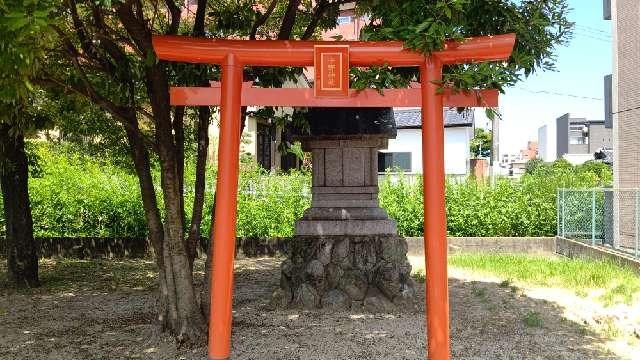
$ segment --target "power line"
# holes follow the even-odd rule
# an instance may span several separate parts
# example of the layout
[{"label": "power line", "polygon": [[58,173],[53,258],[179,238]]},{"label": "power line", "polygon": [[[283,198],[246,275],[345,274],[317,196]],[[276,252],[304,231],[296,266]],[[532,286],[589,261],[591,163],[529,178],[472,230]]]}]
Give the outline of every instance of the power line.
[{"label": "power line", "polygon": [[579,24],[575,24],[576,28],[580,28],[583,30],[599,33],[609,35],[610,33],[606,31],[592,27]]},{"label": "power line", "polygon": [[610,41],[612,40],[612,37],[610,36],[601,35],[590,33],[579,31],[580,32],[576,32],[573,34],[580,36],[590,37],[607,40]]},{"label": "power line", "polygon": [[640,108],[640,106],[635,107],[622,110],[616,112],[612,112],[612,114],[617,114],[626,112],[635,110],[639,110]]},{"label": "power line", "polygon": [[546,94],[550,95],[563,96],[575,98],[590,100],[594,100],[601,101],[605,99],[601,98],[593,97],[579,95],[563,93],[544,90],[532,90],[520,87],[515,88],[526,92],[537,94]]},{"label": "power line", "polygon": [[575,35],[586,38],[597,40],[609,43],[612,41],[612,38],[606,38],[597,36],[590,34],[584,33],[580,33],[576,32]]}]

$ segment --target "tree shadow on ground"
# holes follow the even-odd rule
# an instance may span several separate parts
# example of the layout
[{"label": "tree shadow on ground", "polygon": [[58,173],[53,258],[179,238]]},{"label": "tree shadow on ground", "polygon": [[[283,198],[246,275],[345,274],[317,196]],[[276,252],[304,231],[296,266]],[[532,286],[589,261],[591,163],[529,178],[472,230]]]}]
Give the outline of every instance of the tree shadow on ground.
[{"label": "tree shadow on ground", "polygon": [[[247,268],[239,267],[236,272],[237,281],[234,302],[236,313],[234,320],[234,358],[245,359],[265,357],[281,359],[293,358],[312,359],[424,359],[426,355],[425,347],[424,284],[417,285],[416,308],[389,314],[369,314],[357,309],[348,312],[306,311],[293,309],[285,311],[266,311],[263,307],[272,291],[278,286],[279,276],[278,270],[272,267],[273,259],[246,259]],[[603,350],[605,340],[582,325],[566,319],[562,308],[548,301],[527,297],[516,288],[489,282],[467,282],[457,279],[450,279],[451,353],[453,359],[613,359],[618,357]]]},{"label": "tree shadow on ground", "polygon": [[[155,291],[148,290],[152,287],[139,285],[155,282],[143,276],[148,270],[148,264],[139,264],[143,272],[133,278],[141,284],[127,282],[124,276],[108,276],[108,272],[119,272],[121,264],[112,269],[102,262],[98,278],[106,277],[116,284],[115,289],[100,292],[79,287],[71,294],[53,289],[49,293],[1,295],[0,303],[0,359],[107,359],[132,358],[155,359],[206,359],[206,348],[178,349],[170,338],[159,334],[154,324]],[[354,309],[350,312],[304,311],[296,309],[269,311],[264,309],[272,292],[279,284],[279,265],[282,259],[272,258],[240,259],[236,261],[232,353],[232,359],[425,359],[424,284],[417,284],[416,308],[388,314],[370,314]],[[564,319],[563,310],[553,303],[530,298],[499,284],[486,282],[466,282],[451,278],[450,285],[452,359],[602,359],[617,358],[599,349],[605,341],[580,325]],[[71,279],[82,277],[82,271],[73,271]],[[58,277],[65,278],[64,268],[58,268]],[[87,272],[87,276],[96,277],[96,272]],[[200,275],[195,282],[202,284]],[[134,285],[141,290],[127,288]]]}]

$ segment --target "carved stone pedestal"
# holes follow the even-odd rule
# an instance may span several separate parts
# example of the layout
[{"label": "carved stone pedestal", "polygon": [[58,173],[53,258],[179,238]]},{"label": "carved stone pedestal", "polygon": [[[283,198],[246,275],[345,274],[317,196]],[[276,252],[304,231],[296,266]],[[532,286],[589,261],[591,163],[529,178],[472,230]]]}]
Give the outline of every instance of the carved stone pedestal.
[{"label": "carved stone pedestal", "polygon": [[271,307],[331,308],[345,310],[361,306],[372,312],[392,311],[396,306],[409,306],[413,304],[414,283],[410,276],[411,268],[406,256],[407,246],[404,238],[397,235],[396,224],[378,204],[378,149],[386,148],[388,139],[396,136],[395,125],[391,109],[317,109],[309,112],[311,135],[300,137],[304,149],[313,153],[312,205],[296,223],[296,232],[288,258],[281,265],[281,287],[273,293]]}]

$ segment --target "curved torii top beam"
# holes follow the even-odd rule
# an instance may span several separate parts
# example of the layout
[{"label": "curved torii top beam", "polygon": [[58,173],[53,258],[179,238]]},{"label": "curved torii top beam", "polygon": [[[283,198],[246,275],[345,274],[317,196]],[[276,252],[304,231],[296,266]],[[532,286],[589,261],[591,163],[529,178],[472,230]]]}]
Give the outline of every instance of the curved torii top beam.
[{"label": "curved torii top beam", "polygon": [[[314,61],[314,45],[349,45],[350,66],[388,65],[394,67],[424,65],[425,55],[405,48],[402,41],[374,41],[370,42],[356,41],[298,41],[276,40],[227,40],[198,38],[182,36],[153,36],[153,45],[158,57],[162,60],[196,63],[221,64],[229,53],[233,53],[240,64],[251,66],[312,66]],[[515,34],[469,38],[462,41],[447,41],[443,50],[433,52],[431,56],[435,57],[443,64],[467,63],[506,60],[511,54],[515,41]]]}]

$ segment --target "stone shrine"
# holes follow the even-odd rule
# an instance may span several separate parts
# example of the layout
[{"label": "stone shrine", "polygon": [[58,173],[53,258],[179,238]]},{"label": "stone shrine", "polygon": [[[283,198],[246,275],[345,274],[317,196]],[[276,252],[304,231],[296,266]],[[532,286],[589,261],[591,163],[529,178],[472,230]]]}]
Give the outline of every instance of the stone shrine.
[{"label": "stone shrine", "polygon": [[272,307],[333,308],[343,310],[360,307],[372,312],[392,311],[396,306],[413,305],[414,283],[410,276],[411,267],[406,257],[407,247],[405,239],[397,234],[396,224],[378,204],[378,150],[387,147],[388,139],[397,136],[392,108],[312,108],[306,115],[311,129],[309,135],[298,135],[304,150],[312,153],[312,205],[296,223],[295,232],[287,259],[281,264],[281,287],[274,292],[271,302]]}]

